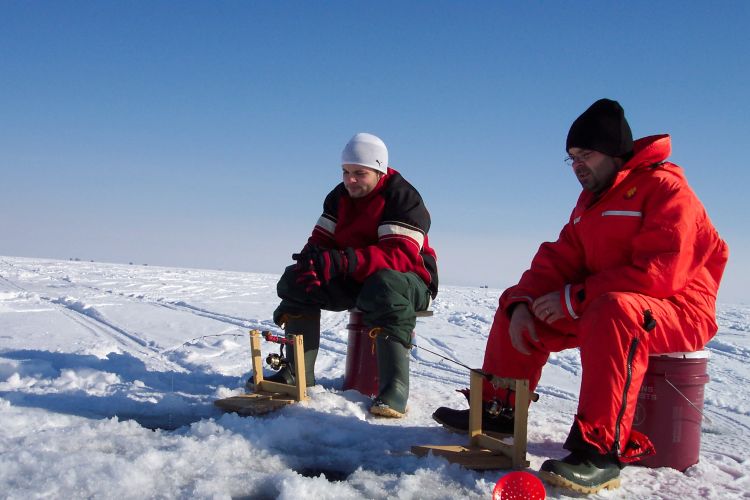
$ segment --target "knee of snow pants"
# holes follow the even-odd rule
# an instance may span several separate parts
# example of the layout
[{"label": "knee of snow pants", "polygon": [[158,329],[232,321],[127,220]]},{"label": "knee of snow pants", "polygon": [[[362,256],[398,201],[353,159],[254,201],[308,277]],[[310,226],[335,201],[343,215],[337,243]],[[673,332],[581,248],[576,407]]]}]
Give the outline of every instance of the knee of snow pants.
[{"label": "knee of snow pants", "polygon": [[[505,309],[498,308],[495,315],[486,346],[483,364],[483,370],[496,376],[503,377],[529,380],[530,390],[535,389],[542,374],[542,370],[548,359],[550,352],[557,352],[577,345],[577,339],[573,333],[556,328],[569,326],[569,322],[562,322],[550,325],[537,320],[535,324],[539,342],[534,345],[529,356],[516,350],[511,343],[509,332],[510,319]],[[488,380],[484,380],[483,385],[483,400],[488,401],[496,399],[506,405],[514,405],[514,397],[505,389],[495,389]]]},{"label": "knee of snow pants", "polygon": [[274,312],[273,317],[274,323],[279,325],[284,314],[295,316],[301,316],[319,315],[321,309],[333,311],[344,311],[355,306],[357,296],[360,292],[361,285],[353,280],[340,278],[332,280],[328,283],[310,291],[296,282],[298,275],[295,265],[288,266],[277,284],[277,295],[282,299],[280,304]]},{"label": "knee of snow pants", "polygon": [[391,336],[399,342],[408,347],[412,344],[412,336],[416,323],[415,311],[427,310],[430,302],[430,294],[426,284],[417,274],[409,272],[405,273],[386,269],[377,272],[367,278],[363,284],[355,306],[363,312],[363,321],[369,328],[380,328],[383,334]]}]

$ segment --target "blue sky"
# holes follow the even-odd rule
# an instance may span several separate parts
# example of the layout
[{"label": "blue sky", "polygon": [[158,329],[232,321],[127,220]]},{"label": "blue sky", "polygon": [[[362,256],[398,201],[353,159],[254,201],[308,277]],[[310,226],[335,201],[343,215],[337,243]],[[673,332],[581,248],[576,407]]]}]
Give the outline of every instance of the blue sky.
[{"label": "blue sky", "polygon": [[434,219],[429,239],[437,251],[443,284],[505,286],[515,283],[542,241],[555,239],[577,196],[580,186],[563,162],[565,137],[571,122],[594,100],[604,96],[621,101],[636,137],[666,132],[673,136],[673,160],[681,165],[733,253],[719,300],[746,302],[750,268],[747,228],[749,168],[745,159],[750,132],[748,87],[750,3],[743,1],[701,2],[636,2],[280,1],[102,1],[90,2],[1,0],[0,17],[0,255],[72,258],[279,273],[306,239],[321,210],[324,196],[340,179],[339,153],[353,133],[365,131],[379,135],[389,147],[391,164],[420,190]]}]

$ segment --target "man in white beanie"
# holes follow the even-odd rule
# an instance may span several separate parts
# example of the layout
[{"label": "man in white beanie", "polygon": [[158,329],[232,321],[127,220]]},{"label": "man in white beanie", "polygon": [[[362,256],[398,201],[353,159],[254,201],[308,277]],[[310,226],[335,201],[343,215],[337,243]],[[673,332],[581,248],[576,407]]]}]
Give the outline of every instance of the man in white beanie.
[{"label": "man in white beanie", "polygon": [[[320,310],[343,311],[355,307],[362,311],[364,321],[375,343],[379,376],[379,393],[370,407],[371,414],[388,417],[401,417],[405,414],[409,388],[409,351],[417,311],[426,310],[437,293],[438,281],[435,251],[427,244],[430,216],[418,191],[389,165],[387,148],[381,139],[369,133],[357,133],[346,145],[342,153],[342,181],[326,197],[321,215],[302,251],[292,256],[298,263],[287,267],[277,286],[277,292],[282,301],[274,313],[274,322],[289,334],[303,334],[307,385],[314,385],[314,365],[320,343]],[[294,383],[293,357],[288,352],[289,364],[268,379],[284,383]]]}]

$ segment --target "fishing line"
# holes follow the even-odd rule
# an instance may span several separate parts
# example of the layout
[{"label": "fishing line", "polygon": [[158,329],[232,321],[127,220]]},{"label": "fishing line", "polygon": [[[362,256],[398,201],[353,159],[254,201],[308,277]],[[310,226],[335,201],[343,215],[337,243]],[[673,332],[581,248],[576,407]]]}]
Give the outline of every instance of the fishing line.
[{"label": "fishing line", "polygon": [[465,364],[455,359],[447,357],[443,355],[419,345],[415,344],[412,344],[412,348],[422,349],[427,352],[445,360],[453,363],[481,376],[490,381],[492,380],[493,375],[482,370],[477,368],[472,368]]},{"label": "fishing line", "polygon": [[[204,335],[188,340],[177,346],[158,352],[158,354],[164,358],[169,359],[168,353],[175,352],[182,348],[195,342],[210,338],[224,337],[229,336],[236,338],[245,335],[243,331],[239,331],[241,332]],[[175,394],[174,383],[175,371],[171,370],[171,388],[170,393]],[[168,413],[168,425],[170,429],[173,425],[173,415],[171,409]]]},{"label": "fishing line", "polygon": [[245,336],[244,332],[242,333],[230,333],[216,334],[206,335],[194,338],[184,342],[178,346],[170,348],[160,352],[159,354],[170,353],[168,352],[176,351],[187,345],[203,339],[219,337],[230,336],[234,337]]},{"label": "fishing line", "polygon": [[469,370],[470,371],[475,372],[484,376],[486,374],[478,369],[474,369],[461,362],[443,355],[431,350],[416,344],[412,344],[412,348],[420,349],[425,351],[438,357],[458,365]]}]

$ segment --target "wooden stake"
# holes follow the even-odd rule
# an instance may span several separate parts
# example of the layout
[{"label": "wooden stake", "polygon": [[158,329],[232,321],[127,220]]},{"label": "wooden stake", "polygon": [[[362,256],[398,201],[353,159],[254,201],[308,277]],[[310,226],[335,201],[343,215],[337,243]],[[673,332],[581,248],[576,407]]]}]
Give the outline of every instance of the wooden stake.
[{"label": "wooden stake", "polygon": [[295,371],[296,389],[292,395],[296,396],[297,401],[301,401],[307,399],[306,390],[306,384],[305,363],[304,356],[303,339],[302,335],[296,335],[292,337],[294,341],[293,347],[295,355]]},{"label": "wooden stake", "polygon": [[476,438],[481,434],[482,420],[482,413],[483,401],[482,397],[483,387],[483,380],[482,376],[474,371],[470,371],[470,410],[469,427],[470,445],[477,445]]},{"label": "wooden stake", "polygon": [[521,468],[523,463],[528,464],[526,461],[527,439],[528,411],[530,402],[529,385],[529,381],[525,379],[515,381],[514,431],[514,436],[513,440],[514,444],[512,458],[514,468]]},{"label": "wooden stake", "polygon": [[253,380],[256,388],[260,386],[264,379],[261,359],[262,355],[260,344],[261,332],[258,330],[250,330],[251,356],[251,361],[253,372]]}]

